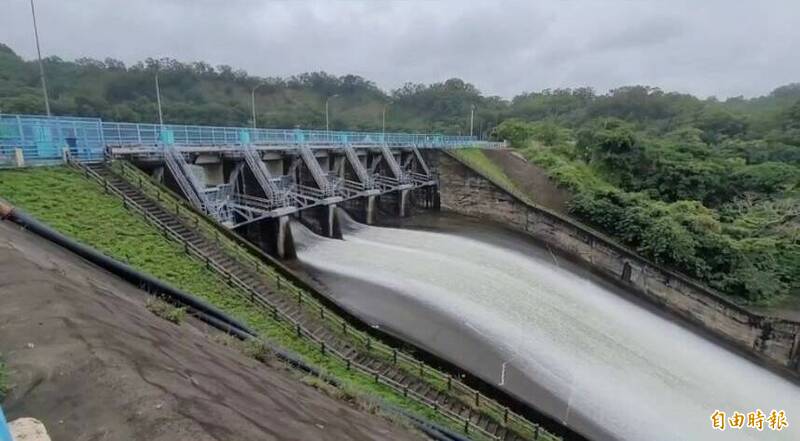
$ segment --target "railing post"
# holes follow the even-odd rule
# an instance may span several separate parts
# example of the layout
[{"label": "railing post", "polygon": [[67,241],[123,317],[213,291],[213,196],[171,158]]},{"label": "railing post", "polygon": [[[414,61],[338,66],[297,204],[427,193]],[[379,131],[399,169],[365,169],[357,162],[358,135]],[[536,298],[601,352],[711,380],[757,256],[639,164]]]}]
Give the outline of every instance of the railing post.
[{"label": "railing post", "polygon": [[297,324],[296,325],[296,335],[298,338],[301,337],[301,327],[299,323]]},{"label": "railing post", "polygon": [[447,384],[447,390],[450,391],[452,387],[452,375],[448,375]]},{"label": "railing post", "polygon": [[23,149],[19,148],[15,148],[14,153],[15,151],[15,164],[17,168],[21,168],[25,166],[25,162]]},{"label": "railing post", "polygon": [[397,350],[395,349],[393,349],[393,364],[397,364]]},{"label": "railing post", "polygon": [[480,396],[478,391],[476,391],[475,394],[475,406],[478,407],[479,407],[480,403],[479,396]]}]

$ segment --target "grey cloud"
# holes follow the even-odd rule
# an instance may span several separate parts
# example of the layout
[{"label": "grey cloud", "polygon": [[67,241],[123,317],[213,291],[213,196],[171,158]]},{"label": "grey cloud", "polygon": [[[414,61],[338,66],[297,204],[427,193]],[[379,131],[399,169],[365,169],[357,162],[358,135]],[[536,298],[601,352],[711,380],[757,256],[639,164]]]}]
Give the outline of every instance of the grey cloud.
[{"label": "grey cloud", "polygon": [[[545,88],[591,86],[601,91],[627,84],[646,84],[703,95],[756,95],[766,93],[777,85],[800,80],[800,62],[795,45],[800,39],[800,3],[794,0],[691,1],[619,0],[466,1],[456,0],[422,1],[343,1],[335,2],[216,0],[36,0],[44,53],[70,59],[85,56],[104,58],[109,55],[129,63],[149,57],[169,56],[185,61],[204,60],[214,65],[228,64],[262,76],[286,75],[315,70],[363,75],[387,90],[408,82],[434,82],[457,76],[475,84],[486,93],[509,97],[521,92]],[[4,0],[0,17],[0,40],[27,58],[35,56],[28,0]]]}]

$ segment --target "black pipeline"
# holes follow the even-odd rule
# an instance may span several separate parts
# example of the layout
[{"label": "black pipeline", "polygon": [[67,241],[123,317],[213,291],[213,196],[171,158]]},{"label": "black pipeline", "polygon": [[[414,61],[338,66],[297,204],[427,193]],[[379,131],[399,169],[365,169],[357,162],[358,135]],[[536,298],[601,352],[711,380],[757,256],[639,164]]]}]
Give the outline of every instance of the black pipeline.
[{"label": "black pipeline", "polygon": [[[9,220],[34,233],[72,252],[143,290],[157,294],[176,304],[185,305],[193,310],[193,315],[210,325],[242,340],[256,339],[256,334],[245,325],[213,306],[195,297],[99,252],[63,235],[20,210],[0,200],[0,220]],[[451,431],[384,402],[380,406],[392,412],[405,416],[420,430],[433,439],[439,441],[467,441],[469,440]],[[322,373],[315,367],[307,364],[300,356],[265,343],[266,347],[280,359],[296,368],[323,379],[332,385],[341,388],[340,382]]]},{"label": "black pipeline", "polygon": [[94,264],[105,269],[132,284],[146,291],[157,294],[174,303],[185,305],[194,311],[196,316],[214,326],[235,334],[255,335],[248,327],[237,320],[228,316],[213,306],[197,298],[155,278],[73,240],[52,229],[24,212],[0,200],[0,219],[7,219],[40,236],[55,243]]}]

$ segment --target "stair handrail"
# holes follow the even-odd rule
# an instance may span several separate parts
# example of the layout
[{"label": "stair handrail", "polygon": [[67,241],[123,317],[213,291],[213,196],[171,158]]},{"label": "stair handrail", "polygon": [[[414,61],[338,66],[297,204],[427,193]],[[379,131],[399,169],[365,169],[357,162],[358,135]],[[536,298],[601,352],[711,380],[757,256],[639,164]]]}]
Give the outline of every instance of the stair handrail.
[{"label": "stair handrail", "polygon": [[326,196],[333,196],[334,190],[327,178],[326,174],[323,170],[310,147],[306,144],[299,144],[298,147],[301,157],[309,170],[315,182]]},{"label": "stair handrail", "polygon": [[245,144],[243,151],[245,160],[259,185],[266,195],[267,199],[275,201],[277,205],[282,206],[281,196],[280,191],[272,181],[272,176],[260,156],[256,148],[251,144]]},{"label": "stair handrail", "polygon": [[349,161],[359,180],[363,185],[365,189],[371,189],[374,187],[374,183],[365,166],[361,162],[355,150],[349,142],[344,147],[345,154],[348,161]]},{"label": "stair handrail", "polygon": [[[223,246],[248,266],[276,281],[279,288],[297,297],[299,302],[312,305],[323,312],[319,314],[327,321],[339,328],[349,325],[346,320],[331,312],[314,297],[295,285],[271,267],[248,252],[242,250],[239,245],[220,235],[215,227],[209,227],[206,220],[199,217],[189,209],[181,206],[181,200],[161,189],[146,175],[131,165],[123,161],[121,165],[123,170],[128,170],[127,174],[136,178],[141,189],[149,187],[162,197],[172,199],[176,214],[189,218],[192,224],[216,238],[218,244]],[[424,371],[433,376],[442,385],[458,390],[465,395],[476,399],[480,406],[488,407],[496,415],[502,415],[506,425],[515,427],[517,432],[538,433],[541,440],[558,440],[562,439],[541,428],[539,424],[533,422],[504,406],[454,377],[432,368]],[[408,354],[376,340],[364,333],[350,327],[347,331],[349,335],[361,340],[363,345],[368,346],[373,352],[382,354],[384,358],[394,359],[406,365],[402,370],[411,371],[419,368],[422,361]]]},{"label": "stair handrail", "polygon": [[[131,208],[164,232],[167,237],[183,245],[185,252],[197,258],[223,277],[231,285],[235,287],[244,294],[243,298],[248,301],[271,312],[276,317],[281,317],[277,324],[287,330],[320,345],[326,353],[333,354],[342,362],[386,385],[405,396],[410,396],[415,400],[428,406],[445,417],[478,432],[492,440],[501,440],[498,436],[471,422],[469,417],[465,418],[423,395],[412,390],[366,365],[363,364],[333,348],[323,346],[325,341],[290,315],[284,312],[261,294],[195,245],[185,240],[182,235],[171,228],[119,189],[97,173],[80,163],[72,162],[81,171],[104,186],[105,190],[121,198],[127,208]],[[281,321],[291,322],[291,326],[285,326]],[[304,298],[300,297],[301,305]]]}]

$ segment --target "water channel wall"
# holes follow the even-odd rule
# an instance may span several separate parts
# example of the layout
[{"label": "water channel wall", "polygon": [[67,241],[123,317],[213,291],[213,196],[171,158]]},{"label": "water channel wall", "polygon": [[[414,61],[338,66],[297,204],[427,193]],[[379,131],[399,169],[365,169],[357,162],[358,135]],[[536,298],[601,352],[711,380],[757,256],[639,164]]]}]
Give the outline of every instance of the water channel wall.
[{"label": "water channel wall", "polygon": [[800,377],[800,323],[756,314],[728,300],[709,288],[694,280],[651,262],[625,247],[573,219],[528,202],[505,190],[488,178],[447,152],[442,152],[428,159],[438,168],[441,209],[494,221],[525,233],[559,253],[624,287],[633,294],[643,298],[695,324],[783,372]]}]

